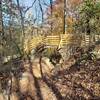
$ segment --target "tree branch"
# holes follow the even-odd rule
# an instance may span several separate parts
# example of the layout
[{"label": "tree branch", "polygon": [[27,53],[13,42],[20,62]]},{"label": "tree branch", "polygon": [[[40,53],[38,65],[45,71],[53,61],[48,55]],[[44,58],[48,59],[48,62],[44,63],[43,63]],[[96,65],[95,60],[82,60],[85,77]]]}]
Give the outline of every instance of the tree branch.
[{"label": "tree branch", "polygon": [[28,10],[32,8],[36,1],[37,0],[34,0],[31,6],[26,9],[25,12],[26,14]]}]

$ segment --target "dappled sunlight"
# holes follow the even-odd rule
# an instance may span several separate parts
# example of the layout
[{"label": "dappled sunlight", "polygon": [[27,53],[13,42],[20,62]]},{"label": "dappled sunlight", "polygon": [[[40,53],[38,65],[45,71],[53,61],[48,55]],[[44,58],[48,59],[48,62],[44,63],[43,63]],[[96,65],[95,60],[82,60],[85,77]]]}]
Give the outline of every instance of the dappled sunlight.
[{"label": "dappled sunlight", "polygon": [[0,0],[0,100],[99,100],[100,98],[100,0]]}]

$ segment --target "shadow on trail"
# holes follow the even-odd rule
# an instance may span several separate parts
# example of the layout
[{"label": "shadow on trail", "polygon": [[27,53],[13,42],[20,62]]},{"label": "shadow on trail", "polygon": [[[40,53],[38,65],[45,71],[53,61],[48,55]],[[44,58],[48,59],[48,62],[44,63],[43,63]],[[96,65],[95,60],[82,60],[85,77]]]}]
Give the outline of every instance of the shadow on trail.
[{"label": "shadow on trail", "polygon": [[36,89],[37,96],[39,100],[43,100],[43,98],[41,93],[40,86],[38,82],[38,80],[35,76],[34,78],[34,81]]},{"label": "shadow on trail", "polygon": [[58,87],[57,89],[56,86],[49,80],[45,77],[43,77],[43,80],[52,91],[55,95],[57,99],[58,100],[64,100],[59,90],[58,91]]},{"label": "shadow on trail", "polygon": [[29,57],[28,58],[30,66],[30,71],[32,75],[34,80],[34,84],[32,85],[35,85],[36,91],[36,95],[38,99],[39,100],[43,100],[42,94],[41,93],[40,86],[38,80],[34,75],[32,69],[32,63]]}]

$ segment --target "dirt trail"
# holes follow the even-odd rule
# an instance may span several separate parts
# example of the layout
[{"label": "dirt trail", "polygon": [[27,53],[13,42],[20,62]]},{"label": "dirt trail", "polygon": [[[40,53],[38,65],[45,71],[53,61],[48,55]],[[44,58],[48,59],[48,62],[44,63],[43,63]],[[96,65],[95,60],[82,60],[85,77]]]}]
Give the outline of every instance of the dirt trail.
[{"label": "dirt trail", "polygon": [[[36,69],[35,70],[37,70],[37,75],[34,75],[34,73],[31,73],[29,69],[29,64],[25,64],[25,70],[24,72],[20,72],[22,73],[19,80],[19,86],[18,83],[17,85],[15,80],[13,80],[12,87],[13,85],[12,90],[11,98],[10,100],[25,100],[28,96],[28,99],[26,100],[80,100],[86,100],[84,99],[91,100],[93,99],[100,100],[100,60],[99,60],[95,62],[97,63],[89,62],[88,61],[88,65],[80,66],[80,70],[77,69],[77,66],[72,64],[73,61],[69,61],[65,63],[64,67],[66,68],[59,70],[55,68],[54,73],[51,75],[46,75],[44,72],[44,76],[46,77],[41,78],[40,71],[39,69]],[[7,98],[7,95],[3,95],[0,91],[0,100],[9,100],[7,99],[5,99],[5,97]],[[34,70],[35,66],[37,68],[39,68],[39,65],[37,60],[34,66],[32,64],[33,70]],[[47,63],[43,62],[42,63],[43,67],[48,65]],[[19,94],[18,92],[16,88],[19,88]],[[21,97],[21,99],[18,98]],[[70,64],[71,62],[71,66]],[[51,66],[50,64],[49,66]],[[49,74],[51,74],[50,72]],[[22,97],[23,96],[25,97]]]},{"label": "dirt trail", "polygon": [[43,95],[43,100],[57,100],[56,96],[55,95],[52,91],[53,90],[49,88],[45,82],[41,81],[39,83],[41,91],[42,97]]}]

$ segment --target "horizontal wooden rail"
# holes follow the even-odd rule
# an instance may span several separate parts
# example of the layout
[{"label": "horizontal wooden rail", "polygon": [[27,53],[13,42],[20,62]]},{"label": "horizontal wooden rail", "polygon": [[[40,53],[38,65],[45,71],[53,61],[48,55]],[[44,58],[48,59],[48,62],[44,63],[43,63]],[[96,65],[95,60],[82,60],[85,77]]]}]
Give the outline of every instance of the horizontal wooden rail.
[{"label": "horizontal wooden rail", "polygon": [[[93,37],[92,39],[91,37],[92,40],[90,40],[90,37],[89,35],[84,35],[84,38],[80,38],[80,35],[70,34],[59,34],[61,35],[56,35],[42,36],[35,36],[31,38],[33,39],[29,39],[26,43],[25,41],[25,46],[24,47],[26,52],[32,51],[32,49],[34,49],[37,45],[41,43],[42,44],[44,44],[48,46],[49,48],[50,46],[52,47],[55,46],[53,47],[58,46],[62,47],[69,44],[76,44],[81,42],[82,45],[89,45],[90,41],[93,41]],[[100,39],[100,35],[95,35],[94,37],[96,42],[97,41]]]}]

